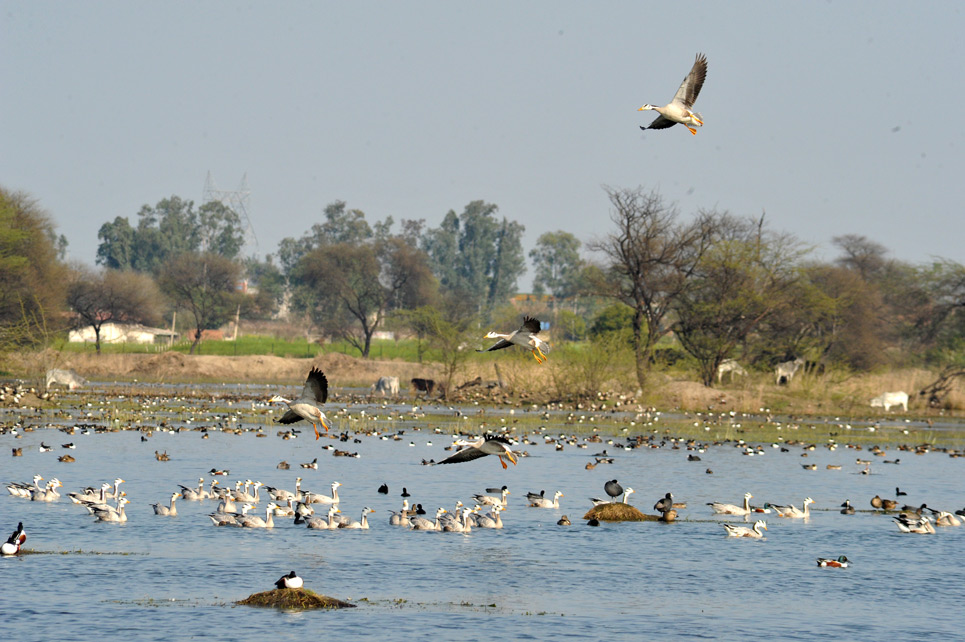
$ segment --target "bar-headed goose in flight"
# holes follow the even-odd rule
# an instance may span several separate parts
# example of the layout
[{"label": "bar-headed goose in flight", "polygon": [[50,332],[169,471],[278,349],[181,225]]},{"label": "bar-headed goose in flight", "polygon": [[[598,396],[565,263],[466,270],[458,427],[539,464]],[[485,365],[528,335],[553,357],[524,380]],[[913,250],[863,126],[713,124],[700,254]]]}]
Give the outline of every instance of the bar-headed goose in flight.
[{"label": "bar-headed goose in flight", "polygon": [[550,346],[536,335],[540,332],[541,327],[540,320],[525,315],[522,326],[512,333],[504,334],[491,331],[483,338],[494,339],[499,339],[494,345],[478,352],[485,352],[499,350],[515,344],[531,350],[534,357],[541,364],[546,358],[545,352],[550,351]]},{"label": "bar-headed goose in flight", "polygon": [[289,424],[294,423],[304,419],[312,423],[317,439],[321,436],[317,428],[319,423],[328,431],[327,417],[318,406],[326,402],[328,393],[328,381],[324,374],[314,366],[308,376],[302,392],[299,398],[295,400],[289,400],[279,395],[273,396],[269,401],[270,403],[283,402],[288,405],[289,409],[283,416],[278,419],[276,423]]},{"label": "bar-headed goose in flight", "polygon": [[503,459],[504,455],[516,466],[517,459],[510,447],[510,442],[503,437],[490,435],[486,435],[474,441],[458,440],[453,444],[464,447],[452,455],[436,463],[438,464],[449,464],[460,463],[474,460],[489,455],[496,455],[504,469],[509,468]]},{"label": "bar-headed goose in flight", "polygon": [[637,111],[656,110],[660,115],[646,127],[640,126],[642,130],[653,129],[663,129],[671,127],[678,123],[683,124],[692,134],[696,134],[696,128],[704,125],[700,114],[692,111],[692,107],[698,96],[704,82],[707,71],[707,59],[705,55],[698,53],[692,68],[681,84],[672,101],[663,107],[645,104]]}]

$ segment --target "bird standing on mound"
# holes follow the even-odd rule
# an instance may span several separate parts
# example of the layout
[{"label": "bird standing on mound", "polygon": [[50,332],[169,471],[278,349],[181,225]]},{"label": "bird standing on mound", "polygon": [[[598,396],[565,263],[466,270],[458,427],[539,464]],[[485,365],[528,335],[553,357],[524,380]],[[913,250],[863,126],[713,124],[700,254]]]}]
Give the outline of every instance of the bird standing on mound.
[{"label": "bird standing on mound", "polygon": [[510,447],[510,442],[503,437],[487,435],[475,441],[457,440],[453,445],[464,447],[452,455],[437,463],[436,465],[460,463],[474,460],[489,455],[496,455],[505,470],[508,466],[502,457],[508,458],[513,465],[517,465],[517,459]]},{"label": "bird standing on mound", "polygon": [[651,110],[657,111],[660,115],[648,126],[640,126],[642,130],[653,129],[663,129],[671,127],[678,123],[683,124],[695,136],[697,127],[704,125],[700,114],[692,111],[692,107],[700,92],[707,73],[707,58],[702,54],[698,53],[692,68],[681,84],[672,101],[663,107],[646,104],[639,108],[638,111]]},{"label": "bird standing on mound", "polygon": [[541,327],[540,320],[525,315],[523,323],[520,328],[510,334],[502,334],[491,330],[484,338],[500,340],[485,350],[476,350],[480,352],[485,352],[499,350],[515,344],[531,350],[534,357],[538,363],[542,363],[546,358],[545,352],[550,351],[550,345],[536,336],[540,331]]},{"label": "bird standing on mound", "polygon": [[294,570],[287,575],[285,575],[275,582],[275,586],[279,589],[297,589],[303,587],[303,580],[298,576]]},{"label": "bird standing on mound", "polygon": [[319,422],[328,433],[329,428],[325,414],[318,406],[326,402],[328,393],[328,381],[324,374],[314,366],[308,376],[300,397],[295,400],[289,400],[279,395],[272,396],[269,403],[282,402],[288,405],[289,409],[283,416],[278,419],[276,423],[289,424],[304,420],[311,422],[315,431],[316,440],[320,438],[318,427]]}]

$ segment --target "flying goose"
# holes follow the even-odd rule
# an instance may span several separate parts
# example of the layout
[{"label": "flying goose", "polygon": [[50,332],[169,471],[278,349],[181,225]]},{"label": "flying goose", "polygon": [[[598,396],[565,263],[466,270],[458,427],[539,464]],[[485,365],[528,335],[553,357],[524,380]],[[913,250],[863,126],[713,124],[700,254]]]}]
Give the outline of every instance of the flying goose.
[{"label": "flying goose", "polygon": [[283,402],[290,408],[283,416],[277,419],[277,423],[288,424],[294,423],[304,419],[312,423],[316,436],[316,440],[320,438],[318,427],[319,422],[327,433],[329,429],[326,414],[318,407],[327,400],[328,392],[328,381],[324,374],[314,366],[307,377],[306,382],[300,397],[295,400],[289,400],[279,395],[274,395],[268,403]]},{"label": "flying goose", "polygon": [[705,55],[698,53],[692,68],[681,84],[672,101],[663,107],[645,104],[637,111],[653,110],[658,112],[659,116],[646,127],[640,126],[641,130],[654,129],[663,129],[671,127],[678,123],[683,124],[695,136],[697,127],[703,126],[702,116],[691,109],[698,96],[706,77],[707,69],[707,59]]},{"label": "flying goose", "polygon": [[542,363],[546,358],[545,352],[550,351],[550,346],[536,335],[540,332],[541,327],[540,320],[525,315],[522,326],[512,333],[504,334],[491,331],[483,338],[492,339],[499,339],[494,345],[477,352],[485,352],[499,350],[515,344],[531,350],[534,357],[538,363]]},{"label": "flying goose", "polygon": [[474,460],[489,455],[497,455],[501,464],[504,469],[509,468],[503,459],[505,455],[515,466],[518,460],[510,447],[510,443],[505,437],[486,435],[472,442],[461,439],[456,441],[454,445],[464,447],[452,455],[436,463],[438,465],[460,463]]}]

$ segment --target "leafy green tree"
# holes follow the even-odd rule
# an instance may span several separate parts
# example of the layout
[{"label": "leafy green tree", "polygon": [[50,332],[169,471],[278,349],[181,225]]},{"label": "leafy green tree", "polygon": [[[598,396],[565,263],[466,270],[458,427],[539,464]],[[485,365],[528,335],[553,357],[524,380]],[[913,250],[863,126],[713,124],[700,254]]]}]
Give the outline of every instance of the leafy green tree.
[{"label": "leafy green tree", "polygon": [[169,296],[176,306],[186,309],[192,314],[194,321],[194,339],[189,352],[194,353],[200,343],[203,330],[217,328],[232,318],[240,299],[236,289],[240,274],[240,264],[217,254],[188,252],[168,259],[161,267],[159,281],[162,291]]},{"label": "leafy green tree", "polygon": [[0,329],[8,346],[29,341],[30,336],[38,336],[36,331],[49,329],[48,320],[61,319],[64,302],[66,268],[57,258],[57,249],[52,241],[53,226],[47,215],[32,198],[22,192],[11,192],[0,187]]},{"label": "leafy green tree", "polygon": [[443,372],[442,390],[444,399],[448,399],[456,376],[464,369],[473,352],[465,347],[473,341],[473,331],[478,324],[478,320],[471,306],[463,299],[453,294],[444,295],[439,304],[400,312],[400,318],[428,347],[423,351],[426,359],[440,364]]},{"label": "leafy green tree", "polygon": [[496,219],[497,205],[474,201],[468,204],[460,216],[453,211],[448,212],[439,228],[427,230],[423,237],[423,248],[430,258],[432,268],[444,290],[455,293],[469,300],[488,319],[494,309],[510,298],[516,292],[518,279],[526,270],[521,238],[525,229],[519,222]]},{"label": "leafy green tree", "polygon": [[133,228],[126,217],[116,217],[113,222],[102,225],[98,233],[100,242],[97,253],[97,263],[112,269],[129,269],[157,274],[166,261],[187,252],[209,252],[231,259],[237,258],[244,241],[244,234],[239,215],[220,202],[208,202],[195,212],[193,201],[172,196],[158,202],[155,206],[144,205],[138,213],[138,225]]},{"label": "leafy green tree", "polygon": [[579,287],[579,277],[584,264],[580,254],[581,242],[572,234],[561,230],[554,232],[546,232],[540,236],[534,249],[530,251],[529,256],[534,265],[535,273],[533,284],[537,295],[547,291],[557,299],[565,299],[577,294]]},{"label": "leafy green tree", "polygon": [[90,326],[94,329],[96,352],[101,353],[101,328],[106,323],[138,323],[155,324],[160,317],[160,293],[153,279],[148,275],[131,271],[109,270],[94,271],[80,266],[72,273],[67,289],[67,303],[77,317],[77,327]]},{"label": "leafy green tree", "polygon": [[274,264],[272,255],[268,255],[262,262],[252,256],[242,261],[243,271],[249,282],[249,293],[254,292],[253,296],[247,301],[243,311],[244,318],[267,318],[275,314],[284,301],[286,290],[286,280],[279,267]]},{"label": "leafy green tree", "polygon": [[[366,242],[373,238],[374,232],[366,220],[364,212],[357,209],[348,209],[345,201],[337,200],[325,207],[323,213],[325,218],[324,222],[314,224],[308,232],[298,239],[287,237],[280,242],[278,256],[282,270],[289,279],[295,273],[299,263],[306,254],[315,249],[336,244],[358,244]],[[390,218],[387,225],[391,226]]]},{"label": "leafy green tree", "polygon": [[616,299],[629,306],[634,311],[631,323],[637,378],[640,385],[645,386],[648,371],[654,360],[654,349],[660,338],[670,332],[672,326],[664,321],[677,300],[685,295],[694,282],[693,277],[710,243],[716,227],[715,216],[701,213],[693,223],[680,223],[676,207],[667,205],[656,191],[646,193],[641,189],[617,189],[606,187],[611,206],[611,220],[617,229],[601,240],[592,244],[591,248],[604,256],[608,264],[603,281],[597,284],[599,292]]},{"label": "leafy green tree", "polygon": [[718,219],[712,244],[702,255],[696,270],[690,277],[690,284],[674,299],[677,321],[673,327],[680,344],[698,361],[702,383],[711,386],[720,363],[772,316],[786,312],[793,303],[793,286],[799,277],[797,262],[805,252],[791,235],[773,233],[765,229],[763,218],[758,221],[722,215]]}]

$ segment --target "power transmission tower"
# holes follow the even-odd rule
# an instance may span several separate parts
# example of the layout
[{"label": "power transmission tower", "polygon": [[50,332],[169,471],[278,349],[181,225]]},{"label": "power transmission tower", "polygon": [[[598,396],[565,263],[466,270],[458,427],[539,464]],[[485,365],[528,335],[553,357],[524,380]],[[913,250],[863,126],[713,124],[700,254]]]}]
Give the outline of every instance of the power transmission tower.
[{"label": "power transmission tower", "polygon": [[230,208],[239,215],[246,230],[244,230],[246,254],[258,256],[258,242],[249,213],[250,209],[250,190],[247,183],[247,173],[244,174],[237,190],[231,191],[217,189],[215,185],[210,171],[208,171],[203,192],[203,204],[214,201],[219,202]]}]

